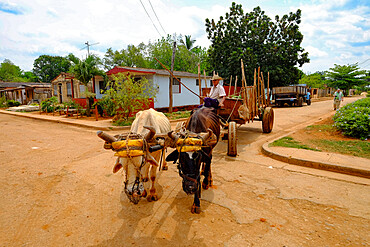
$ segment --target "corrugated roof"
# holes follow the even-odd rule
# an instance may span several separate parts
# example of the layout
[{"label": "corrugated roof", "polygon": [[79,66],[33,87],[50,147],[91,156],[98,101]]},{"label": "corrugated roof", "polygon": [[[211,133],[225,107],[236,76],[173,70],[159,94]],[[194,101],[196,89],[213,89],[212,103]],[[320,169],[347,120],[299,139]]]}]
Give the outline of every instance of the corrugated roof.
[{"label": "corrugated roof", "polygon": [[[151,74],[155,74],[167,76],[170,76],[170,74],[167,70],[163,69],[154,69],[142,68],[138,68],[122,66],[116,66],[116,67],[112,69],[107,72],[108,75],[122,72],[141,73]],[[173,74],[177,77],[187,77],[198,78],[198,74],[196,74],[188,72],[174,71]],[[210,76],[206,76],[207,79],[209,79],[212,77]],[[205,78],[203,77],[205,76],[201,75],[201,79]]]},{"label": "corrugated roof", "polygon": [[14,88],[22,86],[46,86],[51,85],[50,83],[46,83],[30,82],[0,82],[0,88],[7,88],[9,87]]}]

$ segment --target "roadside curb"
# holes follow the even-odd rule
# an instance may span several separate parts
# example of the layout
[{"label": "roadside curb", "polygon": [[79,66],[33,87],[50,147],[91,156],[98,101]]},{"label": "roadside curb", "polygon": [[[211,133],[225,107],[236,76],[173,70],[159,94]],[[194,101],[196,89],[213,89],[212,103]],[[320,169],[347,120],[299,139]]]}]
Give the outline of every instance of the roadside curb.
[{"label": "roadside curb", "polygon": [[60,123],[70,125],[98,130],[103,130],[107,131],[112,130],[129,130],[131,126],[95,126],[90,124],[72,121],[67,119],[61,119],[51,118],[41,116],[33,115],[25,113],[13,112],[4,110],[0,110],[0,114],[5,114],[22,117],[32,119],[57,123]]},{"label": "roadside curb", "polygon": [[285,137],[289,135],[294,132],[291,132],[287,134],[279,137],[262,145],[262,153],[267,156],[280,161],[291,164],[301,166],[318,169],[330,171],[345,174],[362,177],[370,179],[370,170],[367,170],[350,167],[345,166],[326,162],[321,162],[303,159],[285,155],[283,155],[273,151],[269,148],[269,144],[278,139]]},{"label": "roadside curb", "polygon": [[[129,131],[131,126],[99,126],[93,124],[95,123],[99,123],[99,121],[94,122],[94,121],[89,122],[85,123],[78,121],[83,121],[85,120],[71,119],[60,119],[55,116],[50,117],[43,115],[38,115],[27,113],[16,112],[4,110],[0,110],[0,114],[6,114],[16,116],[33,119],[38,120],[46,121],[70,125],[81,127],[98,130],[111,131],[118,130],[122,130]],[[170,123],[174,123],[178,122],[185,121],[188,119],[186,118],[181,118],[183,119],[170,120]]]}]

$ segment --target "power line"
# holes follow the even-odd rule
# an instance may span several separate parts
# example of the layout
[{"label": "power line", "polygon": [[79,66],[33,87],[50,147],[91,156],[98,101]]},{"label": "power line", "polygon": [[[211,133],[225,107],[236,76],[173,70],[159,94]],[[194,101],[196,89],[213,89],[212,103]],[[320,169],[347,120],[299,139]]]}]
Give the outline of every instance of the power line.
[{"label": "power line", "polygon": [[152,9],[158,21],[158,22],[160,25],[165,34],[167,33],[164,29],[155,11],[152,5],[150,0],[147,1],[149,2]]},{"label": "power line", "polygon": [[370,60],[370,58],[368,59],[367,59],[360,63],[358,65],[362,64]]},{"label": "power line", "polygon": [[147,15],[155,28],[160,36],[162,37],[162,36],[155,25],[147,11],[141,0],[140,0],[141,4],[143,7]]}]

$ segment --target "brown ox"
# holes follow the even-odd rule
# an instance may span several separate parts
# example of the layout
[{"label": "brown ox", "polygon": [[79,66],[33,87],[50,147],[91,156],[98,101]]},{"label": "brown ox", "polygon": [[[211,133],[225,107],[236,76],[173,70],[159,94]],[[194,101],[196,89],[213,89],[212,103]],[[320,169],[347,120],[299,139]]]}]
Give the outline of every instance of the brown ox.
[{"label": "brown ox", "polygon": [[[212,156],[212,151],[218,141],[220,134],[220,126],[219,117],[213,112],[213,108],[202,107],[195,110],[186,123],[186,132],[182,133],[170,133],[169,135],[177,144],[177,149],[167,156],[166,161],[173,161],[174,163],[178,160],[179,165],[178,166],[180,176],[183,178],[182,186],[184,191],[188,194],[194,194],[194,202],[191,209],[191,213],[200,213],[200,202],[201,192],[200,177],[201,173],[200,170],[201,164],[203,164],[202,171],[204,178],[202,184],[203,189],[208,189],[212,184],[211,164]],[[202,140],[201,148],[194,147],[184,148],[184,145],[191,143],[197,142],[197,138]],[[199,134],[189,141],[186,141],[187,138],[194,136],[194,133]],[[200,135],[203,132],[209,132],[205,135]]]},{"label": "brown ox", "polygon": [[152,144],[158,147],[157,141],[153,138],[156,133],[167,133],[171,131],[170,123],[168,119],[163,113],[155,111],[154,109],[149,109],[137,113],[129,134],[123,134],[118,136],[107,138],[107,134],[98,133],[99,136],[107,142],[104,148],[110,148],[116,151],[117,161],[113,169],[114,174],[123,167],[125,175],[125,192],[131,202],[137,204],[141,197],[146,197],[148,201],[154,201],[158,200],[155,186],[157,167],[162,159],[164,163],[164,155],[163,146],[159,146],[159,149],[151,149],[150,144]]}]

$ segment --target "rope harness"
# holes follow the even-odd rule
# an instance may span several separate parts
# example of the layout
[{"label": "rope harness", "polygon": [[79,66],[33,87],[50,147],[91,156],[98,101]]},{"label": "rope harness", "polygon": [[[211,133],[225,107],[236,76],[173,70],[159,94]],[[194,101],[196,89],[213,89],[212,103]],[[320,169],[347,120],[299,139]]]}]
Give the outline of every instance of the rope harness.
[{"label": "rope harness", "polygon": [[[181,155],[180,157],[181,152],[194,152],[198,155],[194,160],[198,159],[200,155],[198,151],[202,151],[202,147],[207,147],[203,145],[205,141],[201,135],[191,132],[187,130],[183,134],[182,132],[183,138],[179,138],[176,143],[176,148],[178,151],[178,164],[177,166],[180,177],[184,179],[194,182],[197,186],[200,175],[200,170],[197,175],[195,174],[184,174],[181,167],[180,160]],[[192,175],[196,176],[196,178],[189,177]]]}]

